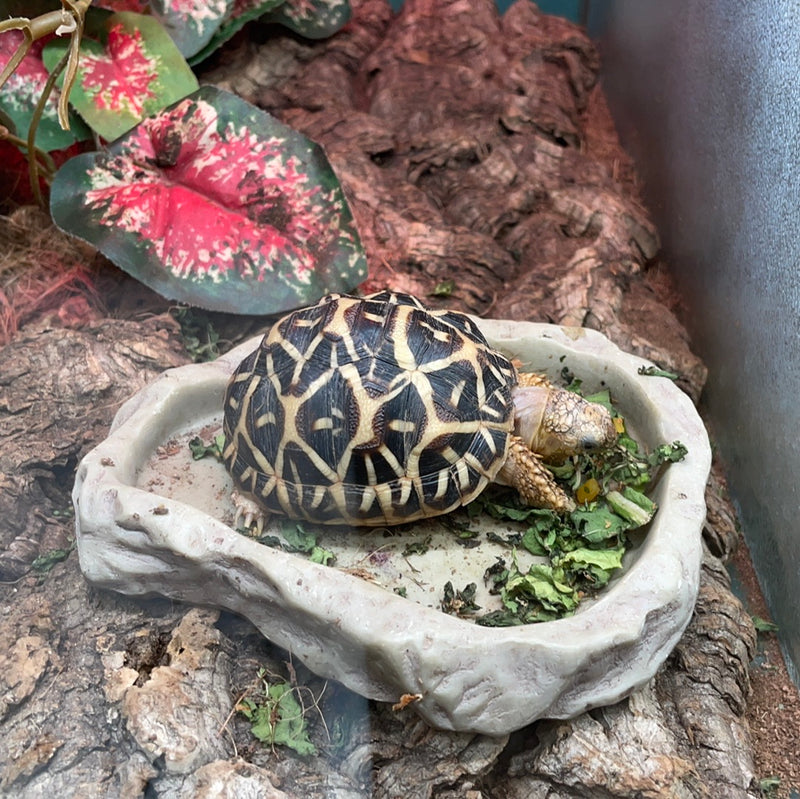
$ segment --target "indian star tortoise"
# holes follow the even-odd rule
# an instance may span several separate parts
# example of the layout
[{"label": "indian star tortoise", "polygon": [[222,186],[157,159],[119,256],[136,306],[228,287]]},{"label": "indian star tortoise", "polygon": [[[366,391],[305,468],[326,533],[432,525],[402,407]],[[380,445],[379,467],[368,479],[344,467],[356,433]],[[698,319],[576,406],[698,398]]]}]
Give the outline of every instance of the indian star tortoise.
[{"label": "indian star tortoise", "polygon": [[318,523],[364,526],[393,525],[446,513],[471,501],[492,481],[514,486],[524,504],[567,512],[575,507],[572,499],[557,485],[542,461],[559,462],[571,454],[611,446],[618,436],[608,410],[557,387],[540,375],[519,373],[510,360],[490,346],[474,322],[466,315],[451,310],[430,310],[409,294],[383,292],[364,298],[334,294],[280,319],[230,378],[224,401],[224,461],[237,487],[237,520],[243,513],[249,523],[273,513]]}]

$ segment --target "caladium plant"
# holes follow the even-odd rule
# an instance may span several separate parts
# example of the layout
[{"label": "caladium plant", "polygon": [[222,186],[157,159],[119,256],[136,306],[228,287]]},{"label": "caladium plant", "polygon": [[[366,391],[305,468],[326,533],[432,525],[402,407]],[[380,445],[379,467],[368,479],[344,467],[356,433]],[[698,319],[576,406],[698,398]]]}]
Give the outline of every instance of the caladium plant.
[{"label": "caladium plant", "polygon": [[[178,49],[164,28],[152,17],[130,12],[120,12],[106,17],[99,30],[97,39],[84,36],[80,46],[81,55],[78,79],[72,89],[70,101],[94,130],[105,139],[114,139],[129,130],[145,117],[197,89],[197,80]],[[69,43],[56,38],[45,47],[43,58],[48,69],[53,69],[66,51]]]},{"label": "caladium plant", "polygon": [[[41,84],[45,65],[51,70],[67,65],[58,119],[66,125],[68,99],[95,132],[113,143],[100,152],[76,157],[62,167],[51,186],[51,211],[54,221],[67,232],[91,242],[120,267],[166,297],[213,310],[265,315],[314,301],[326,292],[352,289],[366,277],[366,261],[343,192],[320,147],[236,96],[208,87],[201,89],[182,54],[206,55],[246,21],[279,10],[273,20],[314,36],[332,34],[349,16],[348,0],[233,0],[97,0],[69,0],[61,14],[47,11],[48,0],[27,0],[38,17],[29,19],[19,0],[8,0],[17,16],[0,23],[8,67],[4,73],[30,77],[32,63]],[[0,121],[21,129],[14,142],[24,149],[27,130],[36,122],[20,116],[20,122],[0,114]],[[38,153],[44,172],[29,161],[32,185],[39,186],[39,174],[52,175],[54,161]],[[22,81],[6,83],[24,100]],[[45,99],[57,73],[39,93]],[[74,115],[73,131],[83,125]]]},{"label": "caladium plant", "polygon": [[51,189],[51,214],[58,227],[93,244],[120,267],[166,297],[214,310],[253,314],[269,314],[314,301],[327,292],[352,289],[366,277],[366,262],[354,223],[339,184],[320,146],[229,92],[205,86],[161,112],[147,118],[103,152],[85,154],[70,160],[59,170]]},{"label": "caladium plant", "polygon": [[277,24],[283,25],[308,38],[315,39],[329,37],[338,30],[349,20],[351,11],[348,3],[341,0],[287,0],[264,18]]},{"label": "caladium plant", "polygon": [[162,24],[171,37],[182,54],[187,58],[197,53],[201,48],[205,47],[225,19],[229,17],[234,5],[234,0],[96,0],[95,7],[117,12],[128,11],[140,13],[149,13]]},{"label": "caladium plant", "polygon": [[152,7],[153,14],[160,20],[182,54],[187,58],[194,55],[207,45],[233,8],[234,0],[153,0]]},{"label": "caladium plant", "polygon": [[[281,5],[284,0],[234,0],[233,4],[228,13],[222,20],[204,47],[187,57],[190,63],[195,64],[206,58],[234,35],[247,23],[258,19],[268,12]],[[345,3],[349,6],[348,0],[344,0]]]},{"label": "caladium plant", "polygon": [[[0,107],[13,127],[12,131],[26,139],[37,103],[43,92],[48,78],[48,72],[42,60],[42,42],[34,42],[17,68],[0,88]],[[59,125],[57,113],[57,95],[51,94],[46,103],[36,134],[36,145],[46,152],[68,147],[76,142],[90,138],[91,132],[74,112],[70,114],[70,127],[67,131]],[[0,70],[6,65],[23,41],[22,31],[12,30],[0,35]]]}]

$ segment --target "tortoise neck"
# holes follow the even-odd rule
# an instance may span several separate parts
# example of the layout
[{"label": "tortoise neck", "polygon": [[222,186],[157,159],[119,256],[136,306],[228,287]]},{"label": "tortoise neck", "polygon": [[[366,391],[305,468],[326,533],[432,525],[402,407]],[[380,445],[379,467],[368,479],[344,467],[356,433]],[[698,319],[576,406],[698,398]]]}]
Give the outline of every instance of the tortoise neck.
[{"label": "tortoise neck", "polygon": [[540,452],[542,424],[549,397],[548,387],[535,385],[516,385],[512,391],[512,397],[515,409],[515,421],[514,426],[515,434],[521,438],[527,447],[536,452]]}]

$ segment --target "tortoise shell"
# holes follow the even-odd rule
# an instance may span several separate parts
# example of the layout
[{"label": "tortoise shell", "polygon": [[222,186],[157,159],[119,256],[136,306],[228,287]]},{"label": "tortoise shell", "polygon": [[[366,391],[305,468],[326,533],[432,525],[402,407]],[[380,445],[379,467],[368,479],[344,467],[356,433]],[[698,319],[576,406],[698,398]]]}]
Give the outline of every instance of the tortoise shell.
[{"label": "tortoise shell", "polygon": [[515,416],[511,393],[517,374],[509,360],[491,348],[469,317],[454,311],[431,311],[410,295],[384,292],[362,299],[344,295],[328,295],[316,305],[290,313],[275,324],[256,350],[239,365],[229,382],[224,403],[225,463],[238,487],[251,496],[265,511],[320,523],[366,525],[393,524],[445,513],[472,500],[497,474],[505,460]]}]

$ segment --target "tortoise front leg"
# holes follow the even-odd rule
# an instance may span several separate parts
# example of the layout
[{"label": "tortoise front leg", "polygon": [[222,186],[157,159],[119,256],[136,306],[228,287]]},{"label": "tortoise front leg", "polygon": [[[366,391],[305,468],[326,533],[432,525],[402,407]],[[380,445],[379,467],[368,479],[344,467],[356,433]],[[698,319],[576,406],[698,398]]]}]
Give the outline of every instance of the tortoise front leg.
[{"label": "tortoise front leg", "polygon": [[523,503],[532,507],[551,509],[560,512],[569,512],[575,509],[575,503],[556,483],[552,475],[546,468],[539,457],[527,447],[521,438],[511,435],[507,459],[500,471],[496,481],[510,486],[517,490]]}]

